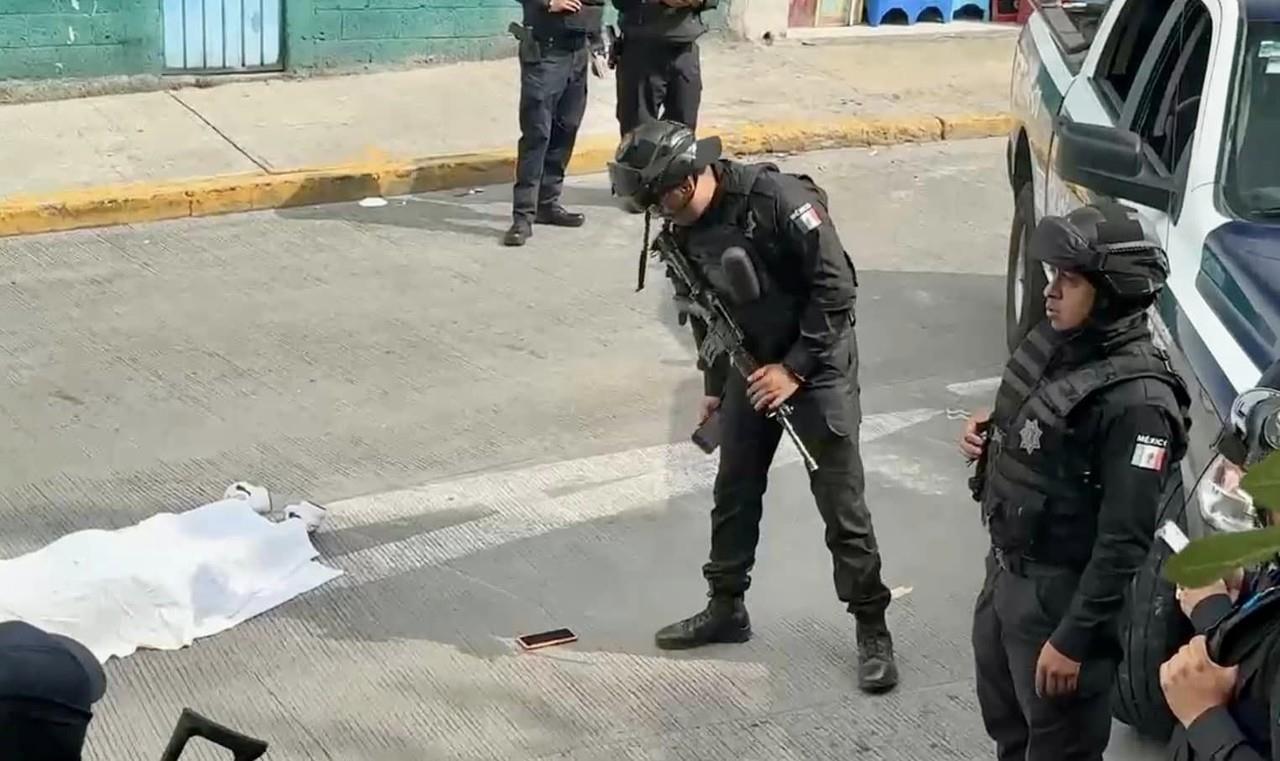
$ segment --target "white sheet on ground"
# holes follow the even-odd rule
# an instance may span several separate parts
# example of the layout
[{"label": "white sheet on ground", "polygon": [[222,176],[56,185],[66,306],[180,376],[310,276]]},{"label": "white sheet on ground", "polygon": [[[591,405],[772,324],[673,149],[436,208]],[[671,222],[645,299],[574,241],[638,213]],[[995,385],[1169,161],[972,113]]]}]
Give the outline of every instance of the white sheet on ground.
[{"label": "white sheet on ground", "polygon": [[82,642],[104,663],[112,656],[125,657],[141,648],[181,649],[199,638],[217,634],[342,575],[315,561],[317,554],[302,520],[269,521],[243,500],[227,498],[183,513],[161,513],[130,527],[113,531],[89,530],[72,533],[35,552],[0,562],[0,620],[17,619]]}]

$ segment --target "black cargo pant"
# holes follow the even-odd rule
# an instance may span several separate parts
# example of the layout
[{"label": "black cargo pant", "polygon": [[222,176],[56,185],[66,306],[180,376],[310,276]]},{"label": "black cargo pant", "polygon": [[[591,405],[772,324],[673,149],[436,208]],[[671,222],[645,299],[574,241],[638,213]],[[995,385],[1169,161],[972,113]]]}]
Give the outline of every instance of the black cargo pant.
[{"label": "black cargo pant", "polygon": [[561,196],[565,174],[585,111],[590,54],[586,37],[575,35],[540,41],[538,60],[529,61],[521,60],[521,90],[519,112],[521,135],[519,140],[515,182],[513,192],[513,217],[517,220],[531,221],[537,210],[557,205]]},{"label": "black cargo pant", "polygon": [[987,732],[996,743],[998,761],[1101,761],[1109,742],[1112,723],[1110,697],[1117,662],[1105,656],[1083,662],[1075,695],[1057,698],[1040,698],[1035,691],[1035,670],[1041,650],[1068,609],[1080,577],[1070,569],[1020,562],[997,561],[994,553],[987,557],[987,575],[976,603],[972,639],[976,664],[977,695]]},{"label": "black cargo pant", "polygon": [[[870,513],[865,500],[865,478],[859,448],[860,405],[858,399],[856,339],[851,330],[845,349],[849,367],[843,382],[818,394],[805,391],[793,396],[798,432],[818,462],[818,470],[810,475],[810,488],[826,527],[824,540],[833,557],[833,575],[837,596],[858,618],[879,618],[890,604],[891,594],[881,579],[881,560]],[[731,370],[724,390],[721,413],[721,444],[719,468],[714,486],[710,559],[702,569],[713,595],[743,596],[750,585],[750,571],[754,564],[768,471],[783,434],[780,424],[753,410],[747,396],[745,379]]]},{"label": "black cargo pant", "polygon": [[616,71],[617,111],[620,133],[624,136],[644,122],[662,119],[678,122],[695,131],[702,90],[699,50],[696,42],[675,44],[656,41],[626,39],[620,53]]}]

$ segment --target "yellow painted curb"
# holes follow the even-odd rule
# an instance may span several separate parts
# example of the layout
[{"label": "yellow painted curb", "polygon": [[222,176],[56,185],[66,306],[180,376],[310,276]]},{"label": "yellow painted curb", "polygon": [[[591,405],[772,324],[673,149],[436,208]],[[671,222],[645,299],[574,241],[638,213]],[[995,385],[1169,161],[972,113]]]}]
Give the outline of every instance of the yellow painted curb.
[{"label": "yellow painted curb", "polygon": [[[391,196],[512,181],[516,153],[509,149],[403,161],[376,159],[331,167],[276,173],[239,174],[166,183],[144,183],[99,187],[39,196],[13,196],[0,200],[0,237],[348,201],[374,196]],[[953,117],[912,117],[888,120],[844,119],[827,122],[775,122],[742,124],[725,128],[705,127],[699,132],[721,136],[726,153],[736,156],[1002,136],[1011,132],[1013,121],[1006,115],[970,115]],[[567,171],[573,174],[600,173],[612,157],[618,141],[605,137],[583,138],[577,145]]]},{"label": "yellow painted curb", "polygon": [[1008,135],[1013,131],[1015,121],[1008,115],[971,114],[967,115],[948,117],[941,117],[944,140],[970,139]]}]

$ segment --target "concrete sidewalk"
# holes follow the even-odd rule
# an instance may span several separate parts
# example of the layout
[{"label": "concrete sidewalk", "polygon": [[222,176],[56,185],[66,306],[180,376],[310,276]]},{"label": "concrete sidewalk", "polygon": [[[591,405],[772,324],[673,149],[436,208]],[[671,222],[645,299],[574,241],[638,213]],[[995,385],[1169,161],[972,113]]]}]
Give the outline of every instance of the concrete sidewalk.
[{"label": "concrete sidewalk", "polygon": [[[0,235],[14,234],[342,200],[509,180],[517,135],[518,66],[514,58],[372,74],[300,80],[270,79],[215,87],[0,106],[0,167]],[[708,39],[703,54],[704,99],[700,132],[722,132],[731,151],[748,153],[1001,134],[1016,28],[975,36],[862,38],[832,42],[787,41],[765,46]],[[591,81],[590,104],[576,154],[575,171],[598,171],[617,143],[612,74]]]}]

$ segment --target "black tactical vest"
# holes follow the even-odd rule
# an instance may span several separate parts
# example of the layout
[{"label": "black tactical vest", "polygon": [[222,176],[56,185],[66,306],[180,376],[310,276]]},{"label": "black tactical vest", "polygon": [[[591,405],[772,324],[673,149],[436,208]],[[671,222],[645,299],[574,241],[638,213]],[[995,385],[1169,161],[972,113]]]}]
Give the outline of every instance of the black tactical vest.
[{"label": "black tactical vest", "polygon": [[[763,363],[780,361],[798,337],[803,295],[788,286],[793,274],[778,266],[777,260],[767,255],[775,244],[769,237],[769,231],[759,229],[751,208],[751,193],[761,174],[776,167],[770,164],[737,165],[722,172],[713,222],[679,230],[677,240],[701,274],[721,295],[746,336],[746,348]],[[721,256],[726,249],[733,246],[742,247],[752,260],[761,285],[761,297],[751,304],[736,304],[732,299],[721,264]]]},{"label": "black tactical vest", "polygon": [[1078,430],[1071,414],[1087,401],[1127,381],[1150,377],[1171,386],[1181,408],[1165,410],[1171,421],[1176,421],[1174,441],[1168,442],[1172,463],[1182,459],[1186,446],[1185,424],[1190,396],[1164,353],[1141,336],[1113,348],[1104,357],[1086,363],[1053,380],[1045,379],[1045,371],[1061,341],[1046,320],[1027,336],[1006,367],[991,422],[989,440],[982,464],[984,475],[977,497],[982,504],[983,520],[991,532],[993,546],[1007,553],[1042,562],[1081,570],[1088,561],[1096,537],[1100,485],[1094,472],[1095,450],[1092,431]]},{"label": "black tactical vest", "polygon": [[699,11],[686,8],[672,8],[660,2],[635,3],[619,13],[619,27],[624,39],[630,42],[675,45],[693,43],[708,31]]},{"label": "black tactical vest", "polygon": [[525,25],[532,28],[534,35],[541,39],[563,38],[567,36],[576,36],[597,35],[601,33],[604,9],[604,0],[583,0],[581,9],[575,13],[554,13],[533,2],[523,2],[523,20]]}]

